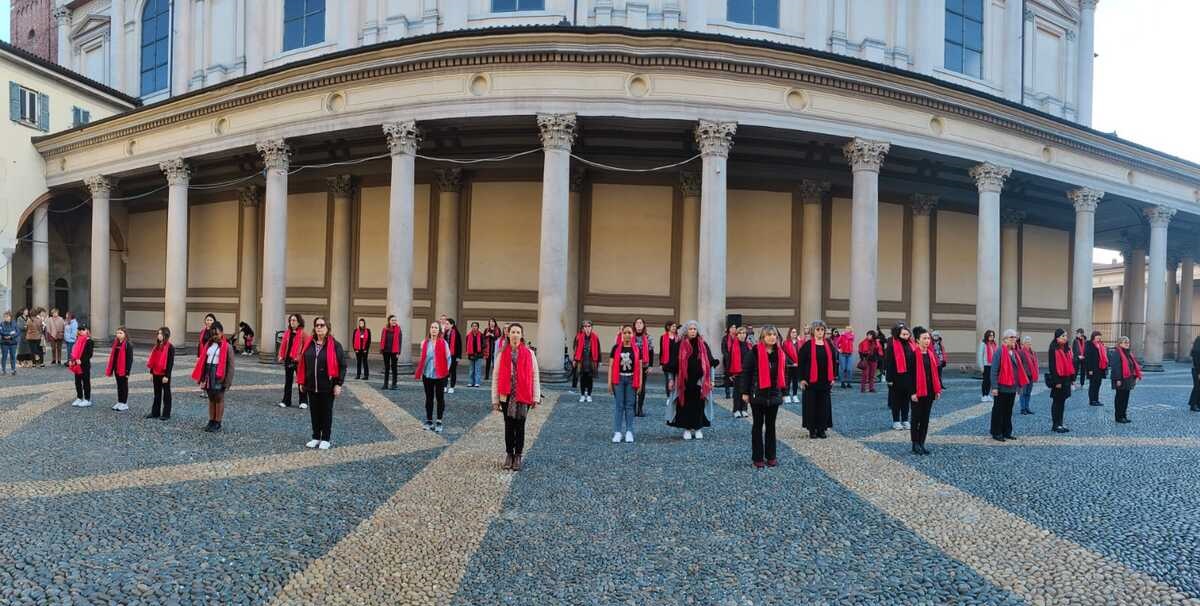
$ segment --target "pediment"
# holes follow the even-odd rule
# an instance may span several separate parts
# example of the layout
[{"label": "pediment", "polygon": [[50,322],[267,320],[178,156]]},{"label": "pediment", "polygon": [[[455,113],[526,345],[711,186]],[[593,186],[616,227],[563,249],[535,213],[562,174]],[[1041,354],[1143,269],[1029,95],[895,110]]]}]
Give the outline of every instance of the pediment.
[{"label": "pediment", "polygon": [[108,30],[111,19],[107,15],[90,14],[77,23],[72,24],[70,36],[72,39],[88,35],[99,30]]},{"label": "pediment", "polygon": [[1077,22],[1080,15],[1079,7],[1077,6],[1078,2],[1063,0],[1032,0],[1033,3],[1045,9],[1073,22]]}]

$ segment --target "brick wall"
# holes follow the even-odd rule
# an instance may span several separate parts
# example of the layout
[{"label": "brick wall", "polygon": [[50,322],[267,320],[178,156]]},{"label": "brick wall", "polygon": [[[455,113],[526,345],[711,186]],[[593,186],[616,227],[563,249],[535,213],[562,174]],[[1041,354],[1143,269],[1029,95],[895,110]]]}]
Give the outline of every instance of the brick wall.
[{"label": "brick wall", "polygon": [[54,0],[12,0],[10,40],[14,46],[57,64],[57,26],[52,14]]}]

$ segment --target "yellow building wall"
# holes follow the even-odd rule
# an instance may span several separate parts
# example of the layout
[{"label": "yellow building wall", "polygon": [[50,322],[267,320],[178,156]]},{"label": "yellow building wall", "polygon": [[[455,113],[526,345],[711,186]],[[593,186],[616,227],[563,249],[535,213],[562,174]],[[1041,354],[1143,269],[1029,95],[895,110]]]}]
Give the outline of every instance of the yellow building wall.
[{"label": "yellow building wall", "polygon": [[[361,190],[360,219],[358,229],[359,246],[358,273],[358,287],[363,288],[387,288],[387,255],[388,245],[389,187],[368,187]],[[415,188],[414,200],[413,283],[415,289],[428,287],[430,185],[418,184]]]},{"label": "yellow building wall", "polygon": [[742,190],[729,190],[727,196],[728,229],[727,234],[727,297],[788,297],[791,293],[792,245],[799,246],[799,242],[792,243],[792,194],[785,192]]},{"label": "yellow building wall", "polygon": [[537,290],[539,258],[541,182],[478,182],[472,184],[470,202],[471,224],[469,229],[470,249],[468,288],[472,290]]},{"label": "yellow building wall", "polygon": [[[906,206],[880,202],[879,207],[877,298],[882,301],[901,301],[904,297],[903,278],[904,256],[904,225]],[[850,249],[855,243],[851,242],[851,216],[852,200],[843,198],[834,198],[831,207],[831,221],[829,249],[832,256],[830,260],[830,299],[849,299]]]},{"label": "yellow building wall", "polygon": [[[194,205],[189,208],[188,275],[188,288],[238,288],[239,216],[239,206],[236,200],[217,203]],[[292,251],[289,246],[289,265],[293,262]],[[165,243],[156,250],[165,251]],[[289,216],[289,225],[293,222]]]},{"label": "yellow building wall", "polygon": [[976,301],[977,243],[977,221],[975,215],[946,211],[938,211],[936,219],[936,274],[931,278],[935,281],[936,303],[967,304],[974,305]]},{"label": "yellow building wall", "polygon": [[589,289],[591,293],[669,296],[671,283],[673,188],[668,186],[648,186],[605,184],[595,184],[591,191],[592,207],[590,226]]},{"label": "yellow building wall", "polygon": [[830,232],[824,236],[830,239],[826,247],[830,252],[828,277],[829,285],[829,297],[833,299],[849,299],[849,238],[851,227],[851,200],[843,198],[834,198],[830,206]]},{"label": "yellow building wall", "polygon": [[125,310],[125,320],[124,324],[128,330],[156,330],[163,325],[163,313],[159,311]]},{"label": "yellow building wall", "polygon": [[1022,283],[1021,306],[1028,307],[1068,310],[1069,304],[1070,277],[1069,273],[1070,245],[1070,236],[1068,232],[1032,225],[1025,225],[1023,229],[1022,246]]},{"label": "yellow building wall", "polygon": [[328,194],[321,192],[316,193],[290,194],[288,201],[287,252],[287,286],[292,287],[325,287],[328,210]]},{"label": "yellow building wall", "polygon": [[129,232],[127,236],[127,243],[129,250],[126,272],[126,287],[132,289],[163,289],[165,284],[165,251],[166,211],[154,211],[129,214]]}]

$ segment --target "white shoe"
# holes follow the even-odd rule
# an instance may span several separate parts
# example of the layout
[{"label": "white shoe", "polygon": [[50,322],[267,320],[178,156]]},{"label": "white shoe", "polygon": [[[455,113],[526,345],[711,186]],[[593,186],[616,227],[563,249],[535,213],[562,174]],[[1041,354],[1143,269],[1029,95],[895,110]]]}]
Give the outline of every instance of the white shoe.
[{"label": "white shoe", "polygon": [[331,445],[332,444],[328,441],[320,441],[318,447],[321,450],[326,450],[330,449]]},{"label": "white shoe", "polygon": [[683,439],[686,440],[692,440],[693,438],[693,432],[690,430],[685,430],[683,434]]},{"label": "white shoe", "polygon": [[92,404],[90,400],[82,400],[79,405],[81,407],[88,407],[92,406]]},{"label": "white shoe", "polygon": [[434,427],[434,432],[439,434],[444,432],[444,426],[442,421],[440,420],[439,419]]},{"label": "white shoe", "polygon": [[902,426],[901,422],[893,422],[892,427],[893,430],[901,430]]},{"label": "white shoe", "polygon": [[632,432],[631,431],[627,431],[625,432],[624,441],[627,443],[633,443],[634,441],[634,437]]},{"label": "white shoe", "polygon": [[587,397],[585,396],[580,396],[578,401],[580,402],[578,403],[584,403],[587,401]]},{"label": "white shoe", "polygon": [[307,403],[303,403],[303,402],[299,404],[299,408],[302,409],[308,409],[309,407]]},{"label": "white shoe", "polygon": [[793,403],[792,396],[788,395],[784,397],[783,401],[785,404],[792,403]]},{"label": "white shoe", "polygon": [[703,439],[703,434],[702,430],[697,429],[694,433],[694,437],[698,440]]},{"label": "white shoe", "polygon": [[982,395],[981,398],[980,402],[983,403],[985,403],[989,401],[990,400],[989,396],[985,395]]},{"label": "white shoe", "polygon": [[455,392],[455,388],[451,387],[446,390],[446,393],[450,394],[454,394]]},{"label": "white shoe", "polygon": [[590,394],[588,397],[587,395],[587,401],[588,403],[592,403],[593,402],[593,398]]},{"label": "white shoe", "polygon": [[121,412],[128,411],[129,409],[128,405],[124,403],[118,403],[113,406],[112,410]]},{"label": "white shoe", "polygon": [[911,429],[911,427],[910,422],[902,422],[902,425],[903,429]]},{"label": "white shoe", "polygon": [[620,432],[614,432],[614,434],[612,438],[612,443],[620,443],[622,438],[622,436]]},{"label": "white shoe", "polygon": [[321,441],[316,439],[314,439],[309,441],[304,445],[308,448],[317,448]]},{"label": "white shoe", "polygon": [[81,404],[82,400],[78,399],[75,399],[71,405],[74,407],[79,407]]},{"label": "white shoe", "polygon": [[285,408],[289,406],[283,402],[281,402],[277,405],[281,408]]}]

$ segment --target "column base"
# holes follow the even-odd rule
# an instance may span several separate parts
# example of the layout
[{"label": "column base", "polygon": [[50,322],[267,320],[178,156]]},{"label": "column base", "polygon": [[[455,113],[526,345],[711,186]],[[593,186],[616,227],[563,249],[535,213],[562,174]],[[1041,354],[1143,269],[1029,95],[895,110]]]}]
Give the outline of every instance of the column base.
[{"label": "column base", "polygon": [[402,377],[410,378],[414,376],[416,365],[411,362],[401,362],[397,364],[397,374]]},{"label": "column base", "polygon": [[[541,384],[565,384],[570,382],[570,373],[562,370],[561,367],[549,370],[543,369],[539,369],[539,378]],[[607,377],[607,373],[603,376]]]},{"label": "column base", "polygon": [[278,361],[276,352],[259,351],[257,355],[259,363],[264,364],[278,364],[281,362]]},{"label": "column base", "polygon": [[1165,370],[1163,364],[1158,364],[1144,363],[1142,366],[1142,370],[1145,372],[1164,372]]}]

